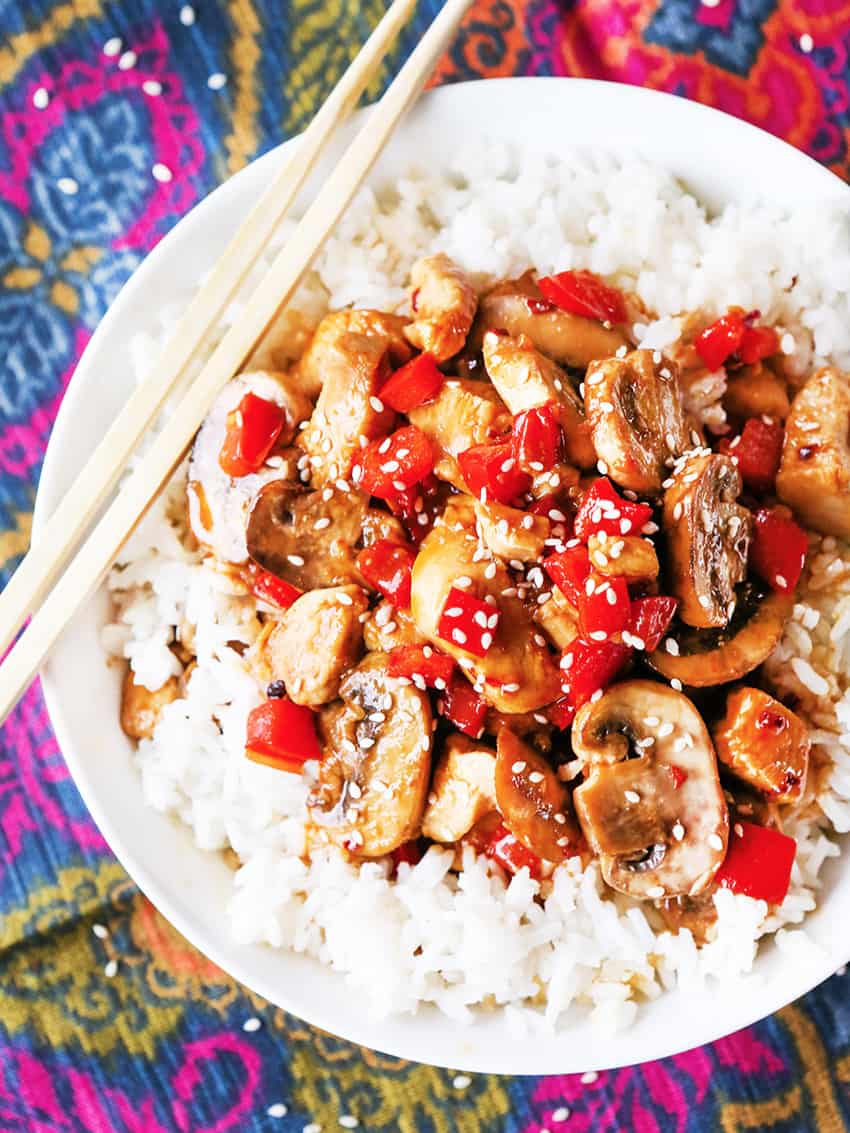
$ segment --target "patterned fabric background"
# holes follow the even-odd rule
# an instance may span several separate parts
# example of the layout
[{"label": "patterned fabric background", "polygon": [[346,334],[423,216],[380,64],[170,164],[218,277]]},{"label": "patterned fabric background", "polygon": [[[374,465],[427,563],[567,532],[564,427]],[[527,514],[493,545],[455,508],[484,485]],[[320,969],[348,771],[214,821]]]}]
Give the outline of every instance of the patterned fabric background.
[{"label": "patterned fabric background", "polygon": [[[850,976],[840,975],[776,1017],[705,1049],[641,1067],[594,1075],[523,1079],[460,1075],[388,1059],[322,1034],[252,996],[193,950],[143,899],[111,856],[68,777],[37,690],[32,690],[0,736],[0,1128],[5,1133],[223,1133],[227,1130],[305,1133],[350,1128],[407,1133],[581,1133],[775,1130],[835,1133],[850,1126]],[[380,0],[219,0],[194,7],[172,0],[0,0],[0,571],[5,582],[28,544],[34,492],[51,423],[76,361],[118,288],[169,227],[221,180],[304,126],[383,9]],[[477,0],[436,76],[438,82],[511,74],[593,76],[656,87],[721,107],[785,137],[844,176],[850,175],[850,3],[832,0]],[[422,0],[419,16],[386,69],[386,81],[434,13],[436,0]]]}]

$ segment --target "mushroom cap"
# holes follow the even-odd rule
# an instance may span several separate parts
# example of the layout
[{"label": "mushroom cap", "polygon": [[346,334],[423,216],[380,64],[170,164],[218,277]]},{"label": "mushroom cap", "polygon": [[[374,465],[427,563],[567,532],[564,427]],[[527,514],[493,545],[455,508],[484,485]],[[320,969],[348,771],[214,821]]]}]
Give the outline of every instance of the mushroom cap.
[{"label": "mushroom cap", "polygon": [[501,728],[497,740],[497,755],[495,771],[495,786],[498,808],[509,830],[527,848],[544,860],[558,863],[576,854],[581,838],[568,791],[544,756],[507,728]]}]

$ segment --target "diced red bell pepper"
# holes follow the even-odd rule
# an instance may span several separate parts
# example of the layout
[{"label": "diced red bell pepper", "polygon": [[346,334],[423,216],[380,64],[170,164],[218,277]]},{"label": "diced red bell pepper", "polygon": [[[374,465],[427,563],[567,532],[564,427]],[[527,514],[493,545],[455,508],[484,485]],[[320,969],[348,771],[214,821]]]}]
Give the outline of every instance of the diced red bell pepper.
[{"label": "diced red bell pepper", "polygon": [[617,577],[606,579],[591,573],[588,577],[593,585],[588,584],[579,592],[578,599],[579,622],[581,635],[592,641],[605,640],[627,628],[631,617],[631,604],[627,584],[623,578]]},{"label": "diced red bell pepper", "polygon": [[286,611],[303,592],[284,580],[269,572],[256,568],[252,573],[252,590],[255,596]]},{"label": "diced red bell pepper", "polygon": [[529,513],[547,518],[554,524],[563,524],[565,528],[565,533],[571,530],[572,526],[571,516],[563,501],[554,494],[550,493],[535,501],[526,509]]},{"label": "diced red bell pepper", "polygon": [[732,439],[723,438],[717,448],[734,459],[746,486],[753,492],[762,493],[773,491],[780,464],[785,430],[780,423],[769,423],[759,418],[750,418],[746,422],[740,435]]},{"label": "diced red bell pepper", "polygon": [[767,902],[771,905],[781,904],[788,891],[796,850],[796,841],[774,829],[743,821],[737,821],[731,833],[726,858],[714,878],[721,887]]},{"label": "diced red bell pepper", "polygon": [[729,312],[704,329],[694,340],[694,348],[710,371],[718,370],[729,358],[739,350],[747,328],[742,315],[736,312]]},{"label": "diced red bell pepper", "polygon": [[434,458],[432,446],[426,435],[414,425],[406,425],[388,436],[374,441],[356,455],[352,464],[351,478],[363,491],[378,498],[390,500],[422,481],[433,470]]},{"label": "diced red bell pepper", "polygon": [[391,857],[393,865],[392,873],[394,877],[402,863],[413,867],[423,858],[423,851],[420,839],[413,839],[404,843],[391,852]]},{"label": "diced red bell pepper", "polygon": [[440,490],[441,483],[433,473],[429,473],[421,482],[387,499],[388,506],[395,515],[401,518],[412,542],[418,545],[431,530],[437,516],[442,510]]},{"label": "diced red bell pepper", "polygon": [[783,593],[792,593],[796,587],[804,567],[808,546],[808,540],[806,534],[784,508],[760,508],[754,515],[753,535],[749,555],[749,562],[752,569],[774,589]]},{"label": "diced red bell pepper", "polygon": [[387,670],[390,677],[405,677],[410,679],[421,677],[426,686],[445,690],[451,680],[455,665],[454,659],[427,645],[407,644],[395,647],[390,651]]},{"label": "diced red bell pepper", "polygon": [[501,615],[497,606],[486,603],[467,591],[457,587],[451,587],[438,621],[437,634],[442,640],[458,646],[477,657],[484,657],[492,644]]},{"label": "diced red bell pepper", "polygon": [[514,876],[523,868],[527,868],[531,877],[537,880],[541,877],[541,859],[519,841],[510,831],[504,823],[500,823],[494,830],[484,848],[484,854]]},{"label": "diced red bell pepper", "polygon": [[583,497],[574,522],[574,533],[577,538],[587,542],[591,535],[603,532],[612,536],[638,535],[652,516],[652,508],[648,504],[629,501],[618,494],[606,476],[595,480]]},{"label": "diced red bell pepper", "polygon": [[626,322],[627,314],[623,295],[619,290],[607,284],[597,275],[587,270],[561,272],[538,280],[538,287],[546,299],[561,309],[573,314],[616,324]]},{"label": "diced red bell pepper", "polygon": [[416,356],[396,371],[380,389],[380,399],[387,406],[400,413],[407,413],[414,408],[432,401],[442,387],[445,377],[439,369],[433,356],[424,353]]},{"label": "diced red bell pepper", "polygon": [[513,453],[520,468],[528,473],[538,473],[552,469],[558,459],[562,438],[562,433],[555,406],[550,402],[541,405],[517,414],[514,420],[512,439]]},{"label": "diced red bell pepper", "polygon": [[411,590],[411,573],[416,553],[409,547],[389,539],[381,539],[363,549],[357,556],[357,567],[367,582],[398,608],[406,609],[410,606]]},{"label": "diced red bell pepper", "polygon": [[241,477],[257,471],[265,462],[280,434],[286,419],[285,411],[276,404],[249,392],[242,398],[235,413],[229,415],[225,438],[219,457],[219,463],[223,471],[232,478]]},{"label": "diced red bell pepper", "polygon": [[589,556],[586,546],[578,545],[556,553],[544,559],[543,566],[554,583],[570,602],[577,607],[591,569]]},{"label": "diced red bell pepper", "polygon": [[666,596],[651,596],[632,600],[630,623],[628,627],[629,633],[643,642],[643,648],[648,652],[652,652],[658,648],[675,614],[679,600]]},{"label": "diced red bell pepper", "polygon": [[315,726],[315,718],[311,710],[284,698],[275,698],[267,701],[251,711],[248,717],[245,755],[253,761],[286,771],[298,772],[306,761],[321,758],[321,752]]},{"label": "diced red bell pepper", "polygon": [[743,364],[751,365],[765,358],[775,355],[779,350],[780,339],[776,330],[770,327],[747,325],[742,339],[736,353]]},{"label": "diced red bell pepper", "polygon": [[474,739],[480,738],[483,733],[488,706],[484,699],[462,675],[455,672],[440,702],[443,716],[459,730]]},{"label": "diced red bell pepper", "polygon": [[546,709],[546,715],[550,722],[557,728],[563,730],[571,726],[575,717],[577,710],[576,706],[571,702],[570,698],[565,696],[556,701]]},{"label": "diced red bell pepper", "polygon": [[632,654],[632,648],[609,641],[601,642],[588,642],[578,638],[567,648],[561,660],[562,686],[568,704],[577,709],[589,700],[596,691],[605,689],[627,663]]},{"label": "diced red bell pepper", "polygon": [[671,764],[668,768],[669,773],[673,783],[674,790],[678,790],[688,778],[688,772],[677,764]]},{"label": "diced red bell pepper", "polygon": [[509,505],[531,487],[531,477],[520,468],[510,440],[496,443],[476,445],[458,454],[457,458],[461,473],[471,493],[477,497],[481,496],[482,491],[486,492],[486,499]]}]

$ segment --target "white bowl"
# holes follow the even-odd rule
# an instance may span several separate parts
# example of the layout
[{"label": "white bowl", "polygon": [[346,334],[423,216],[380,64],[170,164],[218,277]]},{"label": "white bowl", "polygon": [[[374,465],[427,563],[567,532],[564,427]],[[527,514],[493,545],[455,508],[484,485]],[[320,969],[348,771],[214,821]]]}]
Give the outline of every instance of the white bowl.
[{"label": "white bowl", "polygon": [[[304,1019],[345,1038],[400,1057],[472,1071],[524,1074],[564,1073],[615,1067],[669,1055],[717,1038],[765,1016],[812,988],[849,959],[850,884],[839,885],[845,859],[829,863],[819,909],[805,922],[819,949],[792,964],[772,943],[760,950],[753,976],[695,994],[674,991],[641,1008],[636,1025],[616,1037],[602,1037],[580,1023],[552,1037],[523,1041],[512,1037],[502,1013],[483,1014],[467,1028],[431,1010],[385,1022],[369,1021],[362,996],[313,959],[260,946],[238,946],[230,939],[225,911],[233,876],[219,856],[196,849],[186,828],[145,806],[129,745],[118,724],[119,672],[107,666],[97,633],[107,617],[108,599],[101,590],[59,642],[42,678],[47,705],[63,753],[97,825],[134,880],[170,921],[207,956],[252,989]],[[843,183],[807,157],[765,133],[725,115],[675,97],[618,85],[576,80],[512,79],[465,84],[430,92],[422,98],[380,161],[375,176],[393,175],[413,163],[439,165],[443,153],[484,132],[497,139],[523,138],[544,147],[590,145],[635,151],[672,171],[711,208],[755,196],[785,205],[816,201],[847,206],[850,195]],[[35,513],[35,535],[129,392],[128,368],[121,360],[142,313],[170,301],[196,285],[284,158],[284,145],[240,173],[192,211],[153,252],[122,291],[91,340],[63,402],[47,452]]]}]

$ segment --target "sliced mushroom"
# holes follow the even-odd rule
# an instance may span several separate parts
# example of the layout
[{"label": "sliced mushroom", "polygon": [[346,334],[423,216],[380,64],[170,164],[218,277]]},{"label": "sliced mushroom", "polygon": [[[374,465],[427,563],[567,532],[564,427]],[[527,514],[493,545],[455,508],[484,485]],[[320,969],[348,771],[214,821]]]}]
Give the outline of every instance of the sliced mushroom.
[{"label": "sliced mushroom", "polygon": [[690,439],[684,416],[681,391],[675,366],[658,352],[636,350],[626,356],[610,358],[590,364],[584,383],[585,406],[599,463],[621,487],[645,494],[659,494],[670,463],[689,448]]},{"label": "sliced mushroom", "polygon": [[488,374],[503,400],[514,415],[549,402],[556,405],[564,436],[564,447],[567,458],[579,467],[588,468],[595,466],[596,456],[583,406],[566,373],[554,362],[536,349],[530,337],[523,335],[515,337],[491,331],[484,335],[482,346],[484,363]]},{"label": "sliced mushroom", "polygon": [[246,537],[248,554],[258,565],[302,590],[360,582],[356,566],[357,545],[368,503],[362,493],[353,490],[346,492],[330,488],[319,491],[306,491],[281,480],[265,485],[254,501],[247,524]]},{"label": "sliced mushroom", "polygon": [[362,858],[383,857],[418,834],[428,788],[431,761],[432,717],[428,695],[387,675],[387,657],[382,654],[369,654],[340,684],[341,703],[325,709],[320,716],[324,752],[317,784],[307,800],[312,822],[331,842]]},{"label": "sliced mushroom", "polygon": [[559,364],[582,369],[595,359],[612,356],[622,346],[628,346],[628,340],[620,328],[609,328],[597,320],[574,315],[555,307],[544,298],[535,281],[533,272],[529,271],[516,279],[502,281],[480,298],[478,313],[469,338],[467,350],[471,355],[481,350],[484,337],[488,330],[503,330],[514,336],[526,334],[536,348]]},{"label": "sliced mushroom", "polygon": [[316,398],[322,388],[329,365],[338,344],[347,334],[364,335],[383,343],[389,353],[389,360],[394,367],[401,365],[410,358],[412,351],[404,336],[403,330],[407,321],[403,316],[367,309],[356,309],[348,308],[327,314],[320,322],[307,348],[291,371],[301,390],[312,398]]},{"label": "sliced mushroom", "polygon": [[474,504],[476,517],[482,540],[493,554],[508,560],[513,559],[524,562],[535,562],[542,557],[546,539],[550,536],[551,526],[550,521],[544,517],[530,514],[508,506],[492,502],[483,504],[477,499]]},{"label": "sliced mushroom", "polygon": [[[412,571],[411,613],[418,630],[441,650],[455,657],[470,679],[481,681],[484,696],[491,705],[507,713],[531,711],[553,702],[561,694],[558,669],[545,644],[535,633],[531,614],[516,595],[507,570],[501,562],[478,553],[479,543],[475,536],[474,513],[468,497],[455,497],[447,507],[442,520],[423,541]],[[436,631],[450,590],[460,579],[469,579],[467,589],[481,600],[490,600],[501,615],[492,644],[483,658],[475,657],[454,642],[444,641]]]},{"label": "sliced mushroom", "polygon": [[151,738],[166,706],[181,696],[180,681],[177,676],[171,676],[158,690],[151,690],[135,680],[134,672],[128,667],[122,686],[120,721],[122,730],[131,739],[138,740]]},{"label": "sliced mushroom", "polygon": [[712,743],[699,712],[687,697],[661,684],[636,679],[615,684],[598,700],[580,708],[572,729],[572,746],[577,756],[585,762],[586,777],[573,796],[583,832],[600,861],[603,877],[611,887],[637,898],[659,900],[679,895],[696,896],[709,886],[727,851],[729,820]]},{"label": "sliced mushroom", "polygon": [[268,642],[273,679],[284,681],[289,698],[297,704],[317,707],[336,698],[343,673],[356,662],[362,648],[363,628],[361,617],[368,608],[368,597],[361,587],[350,585],[310,590],[296,599],[275,628]]},{"label": "sliced mushroom", "polygon": [[794,712],[768,694],[756,688],[742,687],[731,693],[727,699],[725,717],[712,729],[718,758],[741,779],[771,796],[777,803],[796,803],[803,797],[808,771],[810,744],[807,727]]},{"label": "sliced mushroom", "polygon": [[738,591],[735,613],[727,627],[719,630],[688,630],[677,622],[667,638],[649,658],[650,665],[669,680],[675,679],[691,687],[706,687],[738,680],[764,662],[778,643],[794,607],[794,596],[776,592],[765,593],[750,584],[745,584]]},{"label": "sliced mushroom", "polygon": [[436,397],[428,404],[414,408],[408,413],[409,421],[423,431],[432,443],[435,454],[435,474],[462,490],[467,490],[456,460],[457,454],[473,446],[491,441],[511,427],[511,415],[495,390],[489,383],[464,379],[450,379],[444,383]]},{"label": "sliced mushroom", "polygon": [[421,350],[433,356],[437,362],[445,362],[463,349],[474,318],[477,306],[477,294],[467,277],[445,254],[440,253],[416,261],[411,271],[411,305],[415,320],[404,329],[408,341]]},{"label": "sliced mushroom", "polygon": [[511,833],[530,850],[546,861],[560,862],[575,854],[582,840],[567,789],[544,757],[505,727],[498,735],[495,785],[498,808]]},{"label": "sliced mushroom", "polygon": [[624,578],[628,583],[649,582],[658,577],[660,567],[655,547],[651,539],[640,536],[607,536],[605,532],[589,536],[588,550],[591,563],[597,572],[605,576],[615,576]]},{"label": "sliced mushroom", "polygon": [[686,625],[701,628],[724,627],[734,612],[736,587],[745,577],[752,522],[751,513],[736,502],[742,488],[741,475],[731,457],[717,454],[691,456],[676,472],[664,496],[662,524],[669,553],[669,570],[672,593],[680,600],[679,617]]},{"label": "sliced mushroom", "polygon": [[427,640],[417,629],[408,611],[396,607],[385,600],[378,603],[365,620],[363,625],[364,641],[367,650],[378,652],[389,652],[398,646],[410,644],[424,644]]},{"label": "sliced mushroom", "polygon": [[437,842],[449,844],[460,840],[485,815],[497,810],[495,780],[496,754],[489,746],[454,733],[447,740],[435,768],[427,804],[422,821],[422,834]]},{"label": "sliced mushroom", "polygon": [[850,539],[850,378],[833,367],[826,367],[815,374],[795,396],[787,422],[781,465],[777,478],[778,497],[792,507],[802,522],[821,533]]}]

